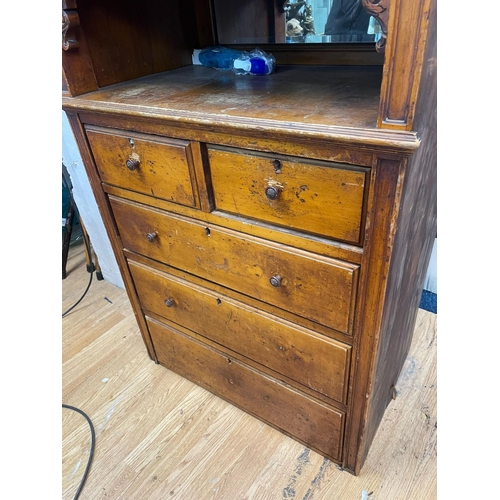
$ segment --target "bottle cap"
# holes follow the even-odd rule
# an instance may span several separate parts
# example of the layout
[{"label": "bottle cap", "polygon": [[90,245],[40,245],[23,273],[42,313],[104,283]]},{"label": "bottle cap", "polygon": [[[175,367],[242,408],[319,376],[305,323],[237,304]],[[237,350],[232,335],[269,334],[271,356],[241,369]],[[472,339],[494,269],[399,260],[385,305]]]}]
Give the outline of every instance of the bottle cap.
[{"label": "bottle cap", "polygon": [[268,70],[267,65],[265,60],[260,58],[252,58],[251,60],[250,58],[251,68],[250,72],[255,75],[263,75],[268,74]]}]

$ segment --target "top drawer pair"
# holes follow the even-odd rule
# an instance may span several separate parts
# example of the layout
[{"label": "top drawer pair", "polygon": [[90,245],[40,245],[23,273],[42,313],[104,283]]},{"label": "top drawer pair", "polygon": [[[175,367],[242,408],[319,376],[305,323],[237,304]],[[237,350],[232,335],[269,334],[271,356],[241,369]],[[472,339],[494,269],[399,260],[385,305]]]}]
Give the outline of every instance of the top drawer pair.
[{"label": "top drawer pair", "polygon": [[[368,178],[368,168],[336,163],[265,154],[242,150],[209,145],[207,152],[216,210],[354,244],[360,244],[362,233],[363,205]],[[109,184],[188,206],[199,207],[199,197],[196,187],[196,172],[205,171],[202,167],[195,169],[191,142],[116,130],[87,127],[87,135],[102,181]]]}]

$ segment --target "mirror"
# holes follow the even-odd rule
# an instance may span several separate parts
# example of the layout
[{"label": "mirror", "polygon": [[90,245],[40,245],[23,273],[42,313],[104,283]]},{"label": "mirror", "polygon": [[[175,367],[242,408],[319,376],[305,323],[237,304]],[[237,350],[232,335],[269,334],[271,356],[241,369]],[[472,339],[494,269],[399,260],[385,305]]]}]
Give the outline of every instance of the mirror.
[{"label": "mirror", "polygon": [[370,43],[379,42],[383,35],[378,19],[370,14],[365,5],[373,0],[325,0],[238,0],[213,0],[213,12],[219,45],[242,44],[296,43]]}]

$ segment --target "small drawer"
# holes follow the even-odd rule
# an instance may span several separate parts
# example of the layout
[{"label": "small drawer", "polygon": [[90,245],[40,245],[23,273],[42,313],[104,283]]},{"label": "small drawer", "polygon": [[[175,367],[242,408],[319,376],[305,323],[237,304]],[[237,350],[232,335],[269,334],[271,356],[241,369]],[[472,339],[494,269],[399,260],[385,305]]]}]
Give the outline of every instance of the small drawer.
[{"label": "small drawer", "polygon": [[345,402],[347,393],[351,348],[345,344],[284,321],[274,316],[200,286],[134,262],[129,261],[129,267],[144,311],[150,311],[230,349],[299,383],[340,402]]},{"label": "small drawer", "polygon": [[322,453],[334,460],[340,460],[345,417],[343,412],[319,402],[294,389],[235,360],[206,345],[164,325],[148,318],[148,325],[158,359],[160,364],[226,400]]},{"label": "small drawer", "polygon": [[193,176],[192,156],[189,142],[122,131],[87,127],[86,132],[102,182],[126,189],[188,206],[196,206],[197,202],[192,180]]},{"label": "small drawer", "polygon": [[110,196],[110,201],[124,248],[151,258],[272,305],[346,333],[351,333],[358,276],[358,265],[297,250],[241,233]]},{"label": "small drawer", "polygon": [[314,161],[305,161],[293,158],[281,159],[275,157],[230,151],[222,148],[210,147],[208,153],[216,209],[306,232],[356,244],[360,244],[363,207],[368,168],[352,167],[343,164]]}]

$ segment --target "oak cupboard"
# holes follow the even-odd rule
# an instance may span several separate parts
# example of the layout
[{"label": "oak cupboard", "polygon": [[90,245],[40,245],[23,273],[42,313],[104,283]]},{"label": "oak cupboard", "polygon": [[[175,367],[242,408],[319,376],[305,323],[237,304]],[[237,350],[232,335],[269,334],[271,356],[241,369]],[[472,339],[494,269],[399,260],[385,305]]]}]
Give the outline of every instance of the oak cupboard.
[{"label": "oak cupboard", "polygon": [[225,8],[220,0],[146,1],[140,7],[129,1],[63,0],[62,105],[68,116],[121,271],[150,358],[189,379],[329,458],[353,474],[359,473],[407,355],[436,231],[436,3],[430,0],[363,0],[363,5],[378,21],[383,34],[377,43],[283,43],[284,2],[260,2],[262,14],[251,28],[270,43],[259,45],[276,56],[276,73],[265,77],[241,76],[192,64],[192,50],[235,38],[248,36],[248,27],[229,23],[239,7]]}]

